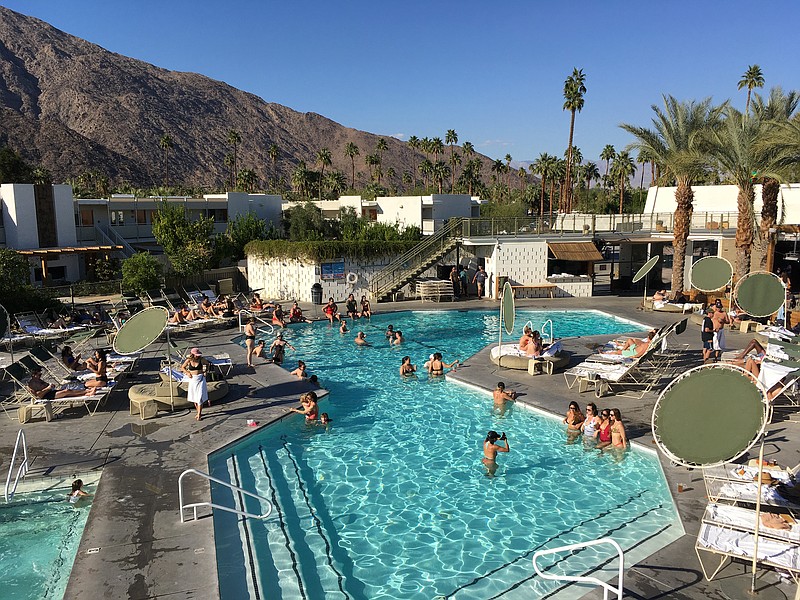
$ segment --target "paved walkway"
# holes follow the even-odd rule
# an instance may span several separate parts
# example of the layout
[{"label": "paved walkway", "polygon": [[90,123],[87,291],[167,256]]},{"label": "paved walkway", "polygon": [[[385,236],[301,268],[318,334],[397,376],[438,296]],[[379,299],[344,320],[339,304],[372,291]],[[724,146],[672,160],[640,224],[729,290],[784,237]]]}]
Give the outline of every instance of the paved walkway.
[{"label": "paved walkway", "polygon": [[[243,369],[244,349],[229,343],[236,330],[206,332],[189,337],[207,353],[228,351],[237,365],[229,381],[231,390],[227,398],[207,410],[204,420],[196,423],[189,410],[161,414],[148,422],[129,415],[125,383],[115,391],[107,406],[91,418],[77,409],[50,423],[36,420],[24,426],[33,463],[32,476],[70,479],[102,468],[103,473],[64,598],[215,598],[219,596],[212,520],[206,516],[195,522],[180,524],[176,479],[186,467],[207,471],[207,454],[254,432],[245,422],[254,418],[261,427],[285,415],[307,386],[276,366],[267,363],[252,369]],[[686,536],[626,571],[627,598],[721,598],[717,582],[705,583],[692,547],[706,499],[701,472],[673,467],[661,460],[686,530]],[[485,350],[470,358],[454,376],[459,380],[489,390],[501,379],[524,395],[521,400],[559,415],[564,413],[569,400],[580,397],[575,390],[567,390],[562,374],[531,377],[525,372],[498,369],[488,361]],[[611,298],[530,300],[518,305],[537,309],[596,308],[656,327],[674,321],[676,316],[635,310],[640,299]],[[798,423],[779,414],[770,429],[766,453],[784,466],[800,463]],[[631,439],[652,446],[648,427],[655,394],[638,401],[615,397],[604,403],[620,407]],[[0,459],[6,469],[19,424],[6,418],[0,421]],[[408,302],[378,305],[378,310],[453,309],[453,304]],[[699,363],[699,334],[693,325],[677,340],[694,348],[687,356]],[[189,480],[189,501],[210,500],[208,484],[201,480]],[[591,337],[567,341],[566,348],[574,354],[574,363],[590,352]],[[154,374],[165,348],[156,344],[139,370]],[[460,309],[497,307],[493,301],[471,300],[454,304]],[[729,334],[729,347],[743,347],[750,336]],[[794,586],[780,585],[788,597],[794,596]],[[726,576],[743,568],[737,565],[722,572]],[[778,578],[770,572],[763,579],[774,582]],[[683,484],[686,492],[675,493],[678,482]],[[591,591],[586,598],[602,598],[601,594]],[[303,307],[311,317],[316,313],[312,307]]]}]

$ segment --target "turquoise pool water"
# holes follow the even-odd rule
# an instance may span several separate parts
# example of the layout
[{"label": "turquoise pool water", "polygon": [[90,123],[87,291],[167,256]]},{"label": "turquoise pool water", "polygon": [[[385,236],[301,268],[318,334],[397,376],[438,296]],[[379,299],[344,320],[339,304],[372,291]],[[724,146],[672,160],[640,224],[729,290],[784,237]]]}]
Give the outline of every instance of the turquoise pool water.
[{"label": "turquoise pool water", "polygon": [[0,580],[2,587],[1,597],[7,600],[59,600],[63,597],[80,540],[90,510],[90,502],[83,501],[77,505],[72,505],[65,499],[69,490],[60,489],[43,492],[16,494],[10,504],[0,503]]},{"label": "turquoise pool water", "polygon": [[[516,406],[503,416],[493,413],[489,396],[422,373],[417,378],[401,379],[398,372],[401,357],[408,354],[419,367],[434,350],[442,351],[447,362],[467,358],[497,338],[497,312],[451,312],[380,314],[367,323],[356,323],[347,336],[325,323],[289,330],[286,335],[298,351],[287,355],[286,367],[292,369],[301,356],[331,394],[319,406],[333,418],[332,426],[307,425],[299,414],[282,420],[236,448],[215,454],[209,461],[212,473],[270,498],[276,507],[270,519],[241,521],[229,514],[214,512],[222,598],[349,598],[353,599],[512,598],[540,597],[554,587],[534,576],[530,560],[534,550],[610,536],[634,553],[645,541],[676,528],[677,516],[655,453],[632,450],[621,461],[578,443],[567,445],[561,421]],[[599,312],[518,312],[517,331],[529,319],[536,326],[552,318],[556,336],[619,333],[643,328]],[[480,461],[483,440],[488,429],[508,432],[512,452],[501,456],[497,477],[489,480]],[[559,562],[554,569],[574,573],[603,561],[608,555],[587,549],[572,560]],[[401,347],[388,347],[382,334],[390,322],[409,340]],[[353,344],[353,333],[363,329],[375,347],[359,348]],[[224,490],[214,488],[214,501],[230,505],[238,500]],[[244,500],[248,510],[259,511],[258,501]]]}]

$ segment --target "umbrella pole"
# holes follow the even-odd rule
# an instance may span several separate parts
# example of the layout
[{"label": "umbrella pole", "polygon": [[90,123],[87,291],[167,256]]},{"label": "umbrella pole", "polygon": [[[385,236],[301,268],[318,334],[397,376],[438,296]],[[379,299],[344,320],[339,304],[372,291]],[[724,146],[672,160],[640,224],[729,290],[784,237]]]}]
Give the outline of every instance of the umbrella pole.
[{"label": "umbrella pole", "polygon": [[501,367],[502,365],[502,341],[503,319],[503,299],[501,294],[500,309],[498,339],[498,366]]},{"label": "umbrella pole", "polygon": [[756,595],[755,589],[757,569],[758,549],[760,522],[761,496],[762,492],[763,457],[764,449],[764,438],[762,434],[762,438],[759,451],[758,464],[758,482],[756,500],[756,517],[754,533],[754,548],[752,566],[752,574],[750,592],[751,595]]},{"label": "umbrella pole", "polygon": [[170,394],[170,402],[171,410],[174,411],[173,388],[173,375],[171,363],[171,356],[170,331],[168,325],[166,329],[167,341],[167,354],[168,382]]}]

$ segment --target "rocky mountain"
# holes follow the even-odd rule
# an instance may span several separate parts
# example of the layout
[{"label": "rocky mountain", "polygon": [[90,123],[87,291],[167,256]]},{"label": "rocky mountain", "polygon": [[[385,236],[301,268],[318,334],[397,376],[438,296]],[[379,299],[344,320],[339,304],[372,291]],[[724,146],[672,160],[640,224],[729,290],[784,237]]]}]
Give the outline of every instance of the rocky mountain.
[{"label": "rocky mountain", "polygon": [[[270,177],[283,176],[289,182],[291,173],[301,159],[314,169],[316,151],[326,146],[331,152],[333,168],[343,171],[350,180],[351,164],[343,149],[351,141],[361,148],[355,164],[363,185],[368,177],[363,157],[374,152],[379,136],[346,127],[315,113],[300,113],[199,74],[170,71],[108,51],[96,45],[63,32],[38,19],[0,7],[0,144],[14,148],[27,160],[50,170],[57,182],[95,168],[116,183],[124,181],[147,188],[163,183],[163,155],[158,142],[167,133],[175,144],[169,154],[169,181],[194,186],[223,187],[229,172],[223,158],[233,150],[228,141],[229,130],[236,130],[242,138],[237,151],[239,167],[254,169],[262,186]],[[383,171],[394,168],[398,185],[403,171],[412,171],[425,157],[398,140],[387,137],[388,149],[383,154]],[[267,151],[275,143],[280,154],[274,166]],[[483,178],[488,181],[491,160],[484,159]]]}]

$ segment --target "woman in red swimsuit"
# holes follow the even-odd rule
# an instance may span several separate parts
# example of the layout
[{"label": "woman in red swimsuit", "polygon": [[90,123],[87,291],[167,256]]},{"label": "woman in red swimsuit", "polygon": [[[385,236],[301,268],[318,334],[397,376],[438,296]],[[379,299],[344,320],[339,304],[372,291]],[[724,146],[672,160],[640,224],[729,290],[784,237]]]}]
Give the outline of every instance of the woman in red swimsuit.
[{"label": "woman in red swimsuit", "polygon": [[610,409],[603,409],[600,415],[601,422],[597,430],[598,441],[597,448],[601,449],[611,444],[611,432]]}]

